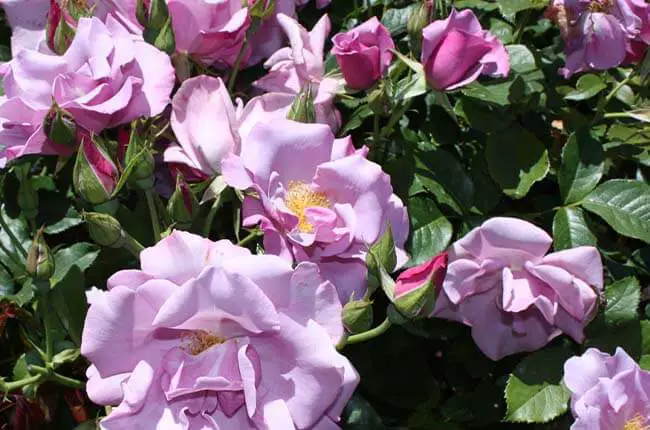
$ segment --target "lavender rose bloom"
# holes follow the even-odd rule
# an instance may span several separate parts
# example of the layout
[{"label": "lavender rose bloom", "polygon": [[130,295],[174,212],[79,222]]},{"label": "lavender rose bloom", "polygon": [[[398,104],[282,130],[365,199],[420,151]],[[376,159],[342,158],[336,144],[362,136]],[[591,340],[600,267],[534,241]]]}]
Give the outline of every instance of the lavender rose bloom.
[{"label": "lavender rose bloom", "polygon": [[650,41],[650,5],[643,0],[555,0],[547,15],[558,22],[565,43],[566,63],[564,68],[560,69],[560,73],[567,78],[578,72],[588,70],[605,70],[626,63],[637,61],[643,54]]},{"label": "lavender rose bloom", "polygon": [[572,393],[571,402],[572,413],[576,419],[570,430],[610,430],[614,429],[631,430],[644,430],[650,423],[650,373],[640,369],[638,364],[621,348],[617,348],[615,355],[611,356],[591,347],[582,356],[569,359],[564,365],[564,382]]},{"label": "lavender rose bloom", "polygon": [[593,317],[597,309],[598,294],[603,289],[603,270],[600,255],[595,247],[580,247],[548,254],[552,239],[545,231],[525,221],[513,218],[498,217],[488,220],[451,246],[447,271],[433,315],[437,317],[458,321],[472,327],[472,335],[479,348],[491,359],[498,360],[510,354],[537,350],[563,332],[579,343],[584,340],[583,329]]},{"label": "lavender rose bloom", "polygon": [[188,233],[177,231],[141,253],[141,270],[119,271],[108,280],[108,291],[91,290],[88,295],[90,305],[84,329],[81,351],[93,363],[88,370],[88,395],[97,404],[120,404],[100,423],[103,429],[152,428],[176,429],[201,428],[230,429],[337,429],[336,421],[358,382],[358,376],[347,360],[334,347],[344,333],[340,319],[341,308],[334,287],[321,279],[315,265],[304,262],[295,269],[277,256],[251,256],[249,251],[225,241],[216,242]]},{"label": "lavender rose bloom", "polygon": [[0,139],[6,147],[4,157],[9,160],[28,154],[65,154],[70,152],[70,148],[57,145],[47,139],[43,131],[42,122],[53,101],[72,114],[78,125],[92,132],[100,132],[104,129],[129,122],[139,117],[157,116],[167,106],[175,78],[173,67],[167,55],[127,31],[111,17],[104,23],[96,18],[83,18],[79,20],[76,36],[64,56],[49,55],[31,50],[21,50],[7,66],[4,76],[5,97],[0,105]]},{"label": "lavender rose bloom", "polygon": [[510,67],[508,54],[503,45],[496,37],[487,31],[483,30],[477,18],[471,10],[467,9],[460,12],[453,10],[447,19],[434,21],[423,29],[423,41],[421,59],[427,80],[434,89],[444,91],[452,90],[466,85],[476,80],[481,75],[504,77],[508,75]]},{"label": "lavender rose bloom", "polygon": [[332,40],[334,44],[332,51],[336,58],[348,86],[355,89],[367,89],[373,86],[387,71],[393,57],[391,50],[396,48],[388,30],[382,25],[376,17],[372,17],[371,19],[345,33],[340,33],[334,36]]},{"label": "lavender rose bloom", "polygon": [[264,246],[267,253],[281,256],[288,261],[315,261],[323,275],[337,287],[341,301],[347,302],[353,293],[359,299],[367,292],[365,257],[368,245],[376,242],[391,222],[400,266],[407,261],[403,246],[408,234],[408,221],[405,208],[399,198],[393,194],[389,176],[382,171],[380,166],[365,159],[366,150],[355,151],[350,139],[335,139],[328,125],[306,124],[285,120],[280,120],[273,123],[258,123],[242,141],[240,155],[231,155],[222,161],[222,172],[227,183],[237,189],[255,191],[256,195],[247,195],[243,203],[242,216],[244,226],[259,225],[264,232]]}]

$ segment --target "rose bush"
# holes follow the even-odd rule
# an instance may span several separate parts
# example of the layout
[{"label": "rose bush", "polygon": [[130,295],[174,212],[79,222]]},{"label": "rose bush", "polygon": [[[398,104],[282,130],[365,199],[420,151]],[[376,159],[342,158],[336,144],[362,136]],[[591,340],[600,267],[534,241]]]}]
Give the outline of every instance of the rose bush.
[{"label": "rose bush", "polygon": [[0,300],[0,429],[294,429],[299,430],[566,429],[639,430],[650,428],[650,71],[650,4],[642,0],[385,0],[380,2],[333,0],[0,0]]}]

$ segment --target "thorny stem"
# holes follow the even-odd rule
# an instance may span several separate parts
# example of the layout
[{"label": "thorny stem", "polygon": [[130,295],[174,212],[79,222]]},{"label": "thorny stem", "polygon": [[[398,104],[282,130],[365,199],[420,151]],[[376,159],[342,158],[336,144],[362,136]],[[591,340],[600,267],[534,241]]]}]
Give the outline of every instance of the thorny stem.
[{"label": "thorny stem", "polygon": [[235,62],[233,66],[231,74],[229,78],[228,86],[228,90],[230,94],[232,94],[237,76],[243,59],[249,44],[248,38],[247,36],[241,47]]},{"label": "thorny stem", "polygon": [[83,388],[85,385],[84,383],[73,378],[67,377],[56,372],[50,369],[35,365],[28,366],[28,370],[39,374],[38,376],[67,387],[79,389]]},{"label": "thorny stem", "polygon": [[238,246],[243,246],[247,244],[255,239],[261,235],[262,234],[258,231],[253,231],[244,238],[237,243]]}]

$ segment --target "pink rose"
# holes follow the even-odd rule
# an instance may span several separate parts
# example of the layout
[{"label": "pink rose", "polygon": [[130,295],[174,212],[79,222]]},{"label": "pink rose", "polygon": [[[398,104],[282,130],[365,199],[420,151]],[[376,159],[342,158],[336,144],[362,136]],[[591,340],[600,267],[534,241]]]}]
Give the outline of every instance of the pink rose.
[{"label": "pink rose", "polygon": [[12,30],[11,45],[12,54],[15,56],[20,50],[24,49],[37,50],[45,39],[45,35],[44,31],[47,21],[50,0],[2,0],[0,3],[5,12],[7,20]]},{"label": "pink rose", "polygon": [[55,56],[29,50],[21,50],[8,65],[4,78],[5,98],[0,105],[0,138],[5,146],[5,157],[10,160],[26,154],[67,154],[72,149],[50,142],[43,132],[42,122],[51,105],[53,100],[63,109],[71,113],[78,125],[90,131],[98,133],[107,128],[126,123],[140,117],[148,117],[159,115],[167,105],[175,80],[174,71],[168,56],[143,41],[141,37],[130,34],[110,16],[105,23],[96,18],[83,18],[79,21],[76,36],[64,56]]},{"label": "pink rose", "polygon": [[294,19],[280,13],[277,19],[289,38],[291,46],[282,48],[273,54],[265,63],[265,67],[270,69],[268,74],[255,82],[255,86],[268,92],[264,99],[257,102],[269,106],[274,106],[275,117],[286,116],[295,97],[307,83],[311,83],[315,98],[315,106],[317,122],[329,124],[334,132],[339,130],[341,123],[340,115],[334,104],[335,96],[340,86],[339,81],[325,76],[324,55],[324,45],[331,28],[329,17],[325,14],[314,26],[310,33]]},{"label": "pink rose", "polygon": [[332,51],[336,58],[348,86],[354,89],[369,89],[386,73],[393,57],[391,50],[396,48],[389,32],[379,21],[375,16],[371,19],[345,33],[340,33],[334,36],[332,40],[334,44]]},{"label": "pink rose", "polygon": [[433,316],[461,322],[471,327],[474,340],[478,346],[490,359],[497,360],[515,353],[538,350],[563,332],[578,342],[584,341],[583,329],[591,320],[597,310],[598,296],[603,287],[603,268],[599,253],[595,247],[580,247],[548,254],[552,239],[545,231],[528,222],[513,218],[496,217],[489,220],[452,245],[449,254],[449,265],[436,305]]},{"label": "pink rose", "polygon": [[421,60],[423,64],[427,80],[434,89],[442,91],[449,91],[466,85],[476,80],[481,75],[506,77],[509,72],[509,57],[503,45],[497,38],[487,31],[483,30],[477,18],[471,10],[467,9],[460,12],[453,10],[448,19],[435,21],[424,28]]},{"label": "pink rose", "polygon": [[565,42],[566,63],[564,68],[560,69],[560,73],[567,78],[578,72],[588,70],[604,70],[639,60],[650,42],[650,6],[644,0],[594,1],[590,2],[582,0],[555,0],[547,15],[558,23]]},{"label": "pink rose", "polygon": [[340,319],[341,307],[333,286],[320,278],[316,265],[304,263],[293,269],[290,264],[275,256],[258,256],[227,241],[216,242],[188,233],[176,231],[141,254],[141,270],[127,270],[116,273],[108,281],[108,291],[92,290],[87,294],[90,305],[83,333],[81,351],[89,360],[87,392],[94,402],[105,405],[119,404],[100,424],[105,429],[156,428],[174,430],[197,428],[244,429],[249,428],[288,429],[337,428],[336,421],[358,382],[358,376],[348,360],[337,352],[334,346],[344,333]]},{"label": "pink rose", "polygon": [[242,0],[223,0],[219,1],[209,0],[168,0],[168,6],[174,31],[177,52],[185,53],[205,64],[215,64],[223,66],[232,66],[235,62],[243,44],[250,21],[247,8],[242,5]]},{"label": "pink rose", "polygon": [[446,272],[448,257],[447,253],[443,253],[420,265],[410,268],[400,274],[397,279],[392,298],[394,304],[402,313],[409,317],[424,316],[429,316],[433,311],[436,293],[442,285]]},{"label": "pink rose", "polygon": [[380,239],[390,220],[393,229],[399,266],[407,261],[403,246],[408,234],[408,221],[405,208],[399,198],[393,194],[389,176],[382,171],[380,166],[365,159],[366,149],[355,151],[350,138],[335,139],[329,127],[319,124],[307,124],[284,120],[278,120],[272,123],[259,122],[242,141],[241,154],[228,156],[222,163],[222,172],[227,183],[236,189],[255,191],[255,195],[248,194],[243,203],[242,213],[243,225],[249,227],[259,225],[264,232],[265,253],[280,255],[288,261],[309,261],[317,263],[321,273],[337,287],[341,300],[346,303],[354,291],[355,297],[362,297],[367,289],[365,257],[368,245]]},{"label": "pink rose", "polygon": [[617,348],[614,357],[590,347],[582,356],[569,359],[564,365],[564,382],[572,393],[571,406],[575,421],[570,430],[646,429],[650,422],[650,372],[641,370],[636,362],[621,348]]},{"label": "pink rose", "polygon": [[173,144],[164,152],[164,160],[169,163],[178,163],[199,171],[209,177],[220,171],[221,160],[230,153],[239,151],[239,141],[237,113],[229,94],[222,79],[203,75],[185,80],[174,96],[172,103],[171,125],[179,144]]}]

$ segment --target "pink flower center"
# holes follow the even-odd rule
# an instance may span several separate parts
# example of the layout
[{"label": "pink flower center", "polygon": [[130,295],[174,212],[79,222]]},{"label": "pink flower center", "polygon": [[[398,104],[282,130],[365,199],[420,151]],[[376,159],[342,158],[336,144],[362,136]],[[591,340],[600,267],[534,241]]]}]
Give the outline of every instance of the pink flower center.
[{"label": "pink flower center", "polygon": [[313,230],[313,226],[308,220],[305,214],[305,210],[310,207],[323,207],[328,208],[332,205],[329,200],[323,193],[315,191],[309,185],[299,181],[290,181],[288,191],[286,196],[285,203],[289,210],[298,217],[298,231],[305,233],[311,233]]},{"label": "pink flower center", "polygon": [[216,335],[210,332],[202,330],[198,330],[183,334],[180,339],[184,342],[182,348],[191,355],[196,356],[200,354],[215,345],[224,343],[227,339]]},{"label": "pink flower center", "polygon": [[636,415],[636,416],[627,422],[625,424],[622,430],[650,430],[650,426],[646,424],[646,420],[640,415]]}]

